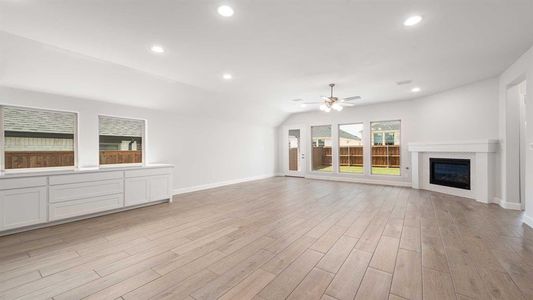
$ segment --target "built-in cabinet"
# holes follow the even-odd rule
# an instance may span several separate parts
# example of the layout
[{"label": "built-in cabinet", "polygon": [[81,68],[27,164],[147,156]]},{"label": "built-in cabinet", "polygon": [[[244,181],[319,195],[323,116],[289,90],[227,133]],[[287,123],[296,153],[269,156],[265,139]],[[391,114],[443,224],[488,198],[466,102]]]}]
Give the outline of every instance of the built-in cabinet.
[{"label": "built-in cabinet", "polygon": [[11,178],[10,174],[0,178],[0,231],[13,229],[62,220],[120,209],[162,200],[171,199],[172,167],[164,164],[164,166],[114,169],[103,169],[88,171],[71,171],[60,173],[52,173],[45,176],[37,176],[13,174],[22,178]]}]

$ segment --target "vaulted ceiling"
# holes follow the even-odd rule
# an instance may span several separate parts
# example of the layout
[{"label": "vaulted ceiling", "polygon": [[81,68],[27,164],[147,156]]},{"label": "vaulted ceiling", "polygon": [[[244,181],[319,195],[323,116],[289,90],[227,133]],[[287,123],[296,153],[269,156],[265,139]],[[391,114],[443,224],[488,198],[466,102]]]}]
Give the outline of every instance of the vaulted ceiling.
[{"label": "vaulted ceiling", "polygon": [[[304,110],[290,100],[298,97],[311,102],[328,93],[328,83],[337,82],[337,95],[343,97],[361,95],[360,104],[407,99],[414,96],[409,89],[418,85],[422,90],[417,96],[434,93],[468,83],[498,75],[533,44],[533,0],[411,1],[304,0],[238,1],[188,0],[1,0],[0,5],[0,50],[4,54],[1,58],[0,84],[98,99],[126,104],[167,109],[187,109],[214,115],[237,111],[260,117],[267,123],[276,123],[289,113]],[[219,4],[229,4],[235,9],[235,15],[228,19],[216,13]],[[401,23],[413,13],[424,17],[419,25],[407,28]],[[149,50],[154,43],[165,47],[165,53],[155,54]],[[221,79],[224,72],[233,73],[233,80]],[[413,84],[397,85],[396,81],[413,80]]]}]

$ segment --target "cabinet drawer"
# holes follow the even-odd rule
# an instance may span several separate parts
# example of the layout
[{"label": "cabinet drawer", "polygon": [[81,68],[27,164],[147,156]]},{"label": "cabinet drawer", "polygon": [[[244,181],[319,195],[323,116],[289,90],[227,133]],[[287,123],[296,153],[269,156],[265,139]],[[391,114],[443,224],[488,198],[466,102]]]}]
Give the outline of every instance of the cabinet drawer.
[{"label": "cabinet drawer", "polygon": [[90,198],[58,203],[53,203],[49,205],[50,221],[58,220],[100,212],[119,208],[123,206],[123,194],[117,194],[113,195],[109,195]]},{"label": "cabinet drawer", "polygon": [[139,177],[149,176],[162,175],[167,175],[171,174],[172,170],[172,168],[156,168],[152,169],[148,169],[130,170],[126,170],[125,172],[125,176],[126,178]]},{"label": "cabinet drawer", "polygon": [[5,178],[0,179],[0,190],[2,190],[33,187],[46,186],[47,184],[47,178],[45,177],[29,177],[27,178],[21,178],[3,179]]},{"label": "cabinet drawer", "polygon": [[0,191],[0,230],[12,229],[47,222],[47,208],[46,187],[35,187],[31,188],[19,189]]},{"label": "cabinet drawer", "polygon": [[49,201],[52,203],[61,202],[107,195],[123,193],[123,179],[115,179],[111,180],[79,183],[57,185],[49,186]]},{"label": "cabinet drawer", "polygon": [[110,180],[115,179],[123,179],[123,171],[111,171],[109,172],[104,172],[84,174],[75,174],[51,176],[49,178],[49,185],[56,185],[78,183],[96,181]]}]

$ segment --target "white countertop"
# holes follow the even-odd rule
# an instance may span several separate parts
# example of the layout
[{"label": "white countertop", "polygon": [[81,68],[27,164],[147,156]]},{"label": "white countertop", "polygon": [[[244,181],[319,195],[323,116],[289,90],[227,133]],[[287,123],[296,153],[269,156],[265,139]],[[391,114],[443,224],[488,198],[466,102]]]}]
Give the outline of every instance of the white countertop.
[{"label": "white countertop", "polygon": [[88,173],[103,172],[121,171],[130,170],[149,169],[156,168],[172,168],[175,166],[168,164],[149,164],[147,165],[121,166],[97,167],[90,167],[70,169],[61,169],[53,170],[55,169],[41,170],[16,170],[5,172],[0,172],[0,180],[10,178],[33,177],[40,176],[63,175],[68,175]]}]

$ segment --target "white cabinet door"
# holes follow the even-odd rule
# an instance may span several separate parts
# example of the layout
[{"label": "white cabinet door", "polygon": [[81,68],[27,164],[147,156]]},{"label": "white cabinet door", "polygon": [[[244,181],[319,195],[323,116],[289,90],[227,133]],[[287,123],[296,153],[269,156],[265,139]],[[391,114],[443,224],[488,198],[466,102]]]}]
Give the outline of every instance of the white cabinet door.
[{"label": "white cabinet door", "polygon": [[150,200],[153,201],[168,199],[170,198],[169,192],[170,184],[169,175],[165,175],[161,176],[155,176],[150,178],[149,188],[150,192]]},{"label": "white cabinet door", "polygon": [[125,206],[137,205],[140,204],[145,203],[150,201],[150,192],[149,185],[150,177],[138,177],[136,178],[127,178],[125,181],[125,198],[124,202]]},{"label": "white cabinet door", "polygon": [[159,175],[155,176],[151,176],[127,178],[125,180],[125,206],[137,205],[153,201],[164,200],[170,198],[170,175]]},{"label": "white cabinet door", "polygon": [[4,230],[32,225],[47,222],[47,187],[34,187],[32,188],[17,189],[0,191],[0,229]]}]

